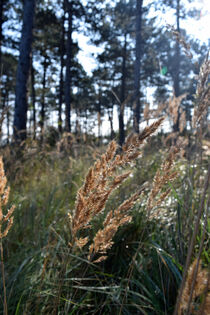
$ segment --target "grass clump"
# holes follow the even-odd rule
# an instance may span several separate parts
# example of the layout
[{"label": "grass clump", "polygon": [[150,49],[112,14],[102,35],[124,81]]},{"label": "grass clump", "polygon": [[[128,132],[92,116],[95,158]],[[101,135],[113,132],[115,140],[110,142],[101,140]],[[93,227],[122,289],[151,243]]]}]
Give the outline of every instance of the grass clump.
[{"label": "grass clump", "polygon": [[1,268],[2,282],[3,290],[0,291],[3,292],[3,297],[1,296],[3,303],[4,314],[6,315],[8,314],[7,303],[6,287],[5,276],[4,259],[3,244],[3,240],[7,235],[13,224],[14,216],[13,218],[13,213],[15,209],[15,206],[11,206],[9,210],[8,209],[6,214],[4,214],[4,209],[7,205],[9,197],[10,190],[10,186],[6,187],[7,183],[7,179],[5,175],[2,157],[0,157],[0,240],[1,264]]},{"label": "grass clump", "polygon": [[[2,210],[0,216],[3,227],[7,229],[10,217],[14,216],[13,232],[4,239],[6,276],[2,278],[2,285],[5,289],[4,297],[7,297],[8,313],[15,314],[111,314],[146,314],[150,315],[163,314],[208,314],[209,300],[209,284],[207,268],[209,261],[209,182],[210,178],[209,157],[203,155],[202,146],[203,129],[206,117],[203,112],[200,102],[205,102],[206,109],[208,89],[206,71],[207,61],[200,75],[200,85],[197,92],[195,119],[196,132],[176,140],[171,148],[167,147],[167,137],[158,135],[151,137],[164,120],[161,118],[138,134],[130,134],[121,150],[114,140],[106,148],[74,144],[72,139],[70,154],[68,150],[69,141],[65,145],[65,152],[60,146],[43,148],[27,144],[20,160],[16,162],[13,155],[4,150],[4,156],[8,177],[12,190],[8,204],[12,203],[16,205],[16,211],[10,210],[4,217]],[[1,170],[2,188],[2,205],[8,201],[8,193],[4,172]],[[5,302],[1,304],[1,313],[5,312]],[[188,137],[189,143],[185,143]]]},{"label": "grass clump", "polygon": [[[9,313],[25,314],[59,314],[90,314],[95,312],[106,314],[111,312],[133,314],[172,314],[178,289],[182,278],[183,267],[187,254],[189,237],[195,224],[194,218],[198,210],[202,182],[197,186],[203,169],[188,166],[185,159],[174,161],[180,153],[180,143],[168,150],[162,148],[161,155],[165,157],[161,163],[160,153],[155,149],[151,155],[149,149],[150,143],[143,147],[145,136],[155,131],[154,125],[141,134],[129,136],[121,152],[115,142],[111,142],[104,154],[90,167],[96,155],[86,154],[77,159],[66,156],[60,159],[60,152],[50,151],[37,155],[33,160],[25,155],[25,168],[15,172],[21,172],[22,177],[8,173],[13,180],[18,189],[10,195],[17,208],[13,233],[8,234],[5,264]],[[200,242],[197,238],[194,255],[201,255],[206,265],[208,241],[205,236],[202,253],[198,254],[204,230],[199,230]],[[160,144],[155,137],[150,140],[159,148]],[[88,167],[90,168],[83,183],[84,175]],[[194,176],[193,187],[189,176]],[[207,164],[201,167],[206,171]],[[199,298],[203,300],[204,292]],[[161,118],[156,125],[162,122]],[[76,199],[74,211],[74,199]],[[201,220],[206,219],[202,215]]]},{"label": "grass clump", "polygon": [[[103,212],[107,201],[111,193],[124,182],[132,172],[125,172],[116,176],[117,169],[125,167],[126,165],[135,161],[141,153],[139,149],[143,143],[151,134],[155,132],[162,122],[164,118],[161,118],[149,127],[146,127],[140,135],[132,135],[128,137],[122,149],[123,150],[121,154],[116,154],[117,146],[115,141],[111,142],[105,154],[98,160],[96,162],[94,166],[90,168],[85,180],[84,185],[78,190],[76,206],[73,216],[69,213],[72,229],[72,238],[81,249],[89,240],[88,236],[81,238],[76,238],[76,234],[83,229],[87,229],[93,217],[94,217]],[[128,214],[133,205],[139,198],[144,189],[142,188],[126,200],[114,211],[109,211],[104,220],[102,229],[97,232],[89,249],[89,259],[93,260],[94,254],[105,254],[110,247],[112,246],[113,242],[112,240],[119,227],[131,221],[132,217]],[[95,261],[99,262],[105,259],[108,256],[102,255]]]}]

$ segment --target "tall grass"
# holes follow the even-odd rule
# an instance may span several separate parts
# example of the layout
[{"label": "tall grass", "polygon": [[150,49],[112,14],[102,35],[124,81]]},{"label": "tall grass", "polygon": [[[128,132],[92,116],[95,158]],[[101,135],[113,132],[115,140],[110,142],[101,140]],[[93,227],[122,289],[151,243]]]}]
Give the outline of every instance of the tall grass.
[{"label": "tall grass", "polygon": [[[134,165],[120,167],[117,173],[106,177],[109,189],[115,184],[119,184],[118,179],[123,181],[125,172],[127,179],[120,186],[115,188],[106,203],[106,207],[100,213],[92,215],[90,221],[86,213],[91,206],[91,193],[85,196],[84,189],[86,182],[91,180],[89,174],[82,186],[82,178],[94,157],[89,156],[78,159],[62,159],[53,152],[33,159],[26,160],[24,170],[19,169],[15,172],[21,172],[22,177],[15,176],[15,184],[12,188],[11,197],[17,208],[13,230],[5,239],[6,257],[5,263],[9,313],[26,314],[70,313],[81,314],[98,312],[104,314],[111,312],[150,314],[171,314],[175,303],[174,290],[177,291],[181,280],[182,268],[186,256],[190,232],[194,224],[193,219],[197,212],[202,185],[197,182],[201,172],[200,167],[193,167],[195,184],[189,183],[188,167],[186,159],[176,161],[174,156],[171,170],[167,174],[171,172],[174,182],[164,182],[162,187],[157,180],[151,181],[160,171],[159,180],[164,176],[164,166],[171,156],[170,151],[155,154],[148,148],[160,145],[155,136],[140,153]],[[81,191],[86,199],[83,203],[83,215],[81,220],[86,220],[82,228],[77,228],[77,209]],[[126,199],[128,208],[121,218],[127,218],[122,226],[120,220],[115,223],[115,212]],[[197,255],[200,243],[198,235],[201,239],[206,227],[200,224],[191,262]],[[205,235],[203,249],[201,255],[203,261],[207,265],[207,239]],[[130,208],[130,196],[137,191],[135,205]],[[78,247],[80,238],[89,239],[85,245]],[[100,174],[95,184],[96,189],[103,178]],[[155,182],[160,189],[155,197]],[[106,260],[94,264],[93,260],[101,261],[106,255]],[[165,156],[161,167],[161,158],[164,154]],[[73,200],[77,198],[75,210]],[[141,184],[144,191],[140,196]],[[14,174],[7,173],[14,180]],[[72,216],[69,222],[68,211]],[[149,205],[152,199],[152,211]],[[111,227],[111,233],[105,231]],[[118,153],[111,159],[114,161]],[[133,175],[127,175],[131,170]],[[162,195],[166,196],[164,201]]]},{"label": "tall grass", "polygon": [[[202,145],[209,91],[208,79],[209,63],[206,59],[200,73],[196,100],[195,123],[194,135],[190,134],[191,143],[177,139],[174,146],[168,147],[159,134],[153,135],[162,123],[163,117],[144,129],[139,135],[131,134],[127,139],[121,151],[114,140],[105,148],[74,144],[72,140],[64,149],[62,140],[57,147],[42,146],[42,151],[34,142],[25,144],[24,152],[16,162],[14,152],[7,148],[3,152],[8,178],[11,186],[10,201],[2,161],[0,161],[0,205],[0,226],[2,279],[1,284],[1,314],[107,314],[111,313],[128,314],[209,314],[209,273],[206,268],[209,263],[209,180],[210,175],[209,156],[204,155]],[[15,217],[12,232],[7,234]],[[12,208],[9,204],[16,204],[16,211]],[[11,209],[4,214],[4,207]],[[67,146],[71,147],[70,154]]]},{"label": "tall grass", "polygon": [[4,170],[3,161],[1,157],[0,158],[0,241],[1,263],[1,272],[2,276],[3,292],[3,304],[4,314],[7,315],[8,313],[7,304],[6,285],[5,278],[4,259],[3,244],[3,240],[7,235],[13,224],[13,213],[15,208],[13,205],[4,215],[4,209],[7,205],[9,197],[10,187],[6,187],[7,183],[7,179],[5,175]]}]

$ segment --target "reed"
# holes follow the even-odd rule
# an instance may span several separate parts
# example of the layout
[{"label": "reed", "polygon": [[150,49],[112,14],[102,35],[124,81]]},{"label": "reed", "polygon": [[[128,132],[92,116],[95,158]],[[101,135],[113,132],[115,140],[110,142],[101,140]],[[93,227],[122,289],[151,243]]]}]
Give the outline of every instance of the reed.
[{"label": "reed", "polygon": [[1,266],[2,278],[4,294],[4,300],[3,298],[4,304],[4,314],[7,315],[8,313],[7,306],[6,285],[5,276],[4,265],[4,261],[3,246],[2,241],[7,235],[13,224],[13,214],[15,207],[13,206],[8,210],[6,214],[4,214],[4,209],[7,205],[9,197],[10,187],[8,186],[7,188],[7,179],[5,175],[3,161],[1,156],[0,159],[0,241],[1,261]]},{"label": "reed", "polygon": [[[172,183],[177,177],[178,176],[178,172],[174,169],[174,162],[176,157],[181,150],[184,145],[184,141],[178,141],[175,146],[171,147],[167,157],[163,162],[160,167],[157,171],[154,177],[152,187],[148,197],[146,210],[147,209],[148,216],[150,219],[156,217],[158,217],[160,211],[159,208],[158,208],[170,193],[171,192],[171,188],[167,188],[168,183]],[[164,191],[162,190],[165,189]]]},{"label": "reed", "polygon": [[196,102],[194,110],[193,121],[193,127],[199,129],[199,127],[202,127],[203,121],[207,116],[208,108],[210,104],[210,87],[209,83],[210,65],[209,54],[207,54],[207,55],[202,65],[201,65],[199,74],[197,80],[198,80],[196,92]]},{"label": "reed", "polygon": [[191,50],[191,48],[190,44],[186,41],[185,37],[181,35],[181,33],[176,30],[173,25],[167,24],[167,26],[170,30],[172,34],[175,38],[178,43],[179,41],[179,43],[182,47],[186,56],[190,59],[194,58],[193,57]]},{"label": "reed", "polygon": [[[185,311],[189,309],[191,315],[192,314],[201,314],[206,315],[210,314],[210,292],[207,291],[210,290],[209,273],[210,272],[206,269],[202,269],[201,264],[201,262],[197,259],[195,259],[189,268],[183,291],[181,298],[180,303],[178,310],[178,315],[182,315]],[[204,294],[205,289],[206,289],[206,293],[204,297],[203,298],[203,303],[198,306],[196,304],[196,300]],[[192,301],[193,302],[189,303],[190,297],[192,294]],[[200,313],[201,309],[202,307],[202,313]],[[193,284],[194,281],[194,286]]]},{"label": "reed", "polygon": [[[208,79],[210,71],[210,66],[209,55],[208,53],[200,69],[197,86],[194,112],[193,119],[194,134],[196,135],[194,153],[194,164],[198,163],[201,167],[203,163],[202,154],[202,146],[204,123],[206,119],[207,122],[207,113],[209,104],[210,88],[208,83]],[[208,210],[209,200],[205,195],[209,195],[210,169],[210,166],[208,162],[208,169],[207,173],[205,177],[205,181],[204,185],[203,192],[200,199],[200,205],[198,209],[193,227],[193,231],[191,233],[185,265],[182,282],[179,291],[174,312],[174,315],[177,315],[180,308],[182,298],[185,286],[187,279],[187,274],[190,267],[190,263],[193,259],[194,249],[196,238],[199,234],[199,230],[202,225],[202,216],[208,214],[208,211],[205,212],[205,205]],[[204,243],[200,242],[199,247],[199,252],[201,253],[203,249],[203,244]],[[197,155],[199,152],[199,161],[196,161]],[[209,298],[207,295],[207,305],[208,308],[208,302]],[[208,232],[204,229],[204,235]],[[190,299],[194,298],[192,293]],[[187,314],[190,311],[188,306]],[[203,307],[203,310],[207,306]]]},{"label": "reed", "polygon": [[[77,236],[81,230],[90,228],[92,219],[104,212],[105,206],[110,194],[124,182],[129,176],[131,172],[130,171],[122,172],[125,167],[135,162],[135,161],[141,154],[141,146],[158,128],[162,123],[165,118],[161,118],[146,128],[139,134],[132,134],[127,137],[121,153],[116,154],[118,147],[116,141],[111,142],[105,154],[95,162],[94,166],[90,168],[86,177],[83,185],[79,190],[77,196],[75,210],[72,216],[69,212],[69,216],[72,232],[72,241],[71,245],[75,244],[82,249],[89,241],[89,237],[82,237],[78,238]],[[108,249],[112,246],[113,242],[112,240],[119,227],[131,221],[131,216],[128,214],[133,205],[140,197],[145,188],[142,188],[121,204],[117,209],[108,213],[103,224],[103,228],[98,231],[95,236],[93,242],[89,247],[89,259],[92,260],[95,254],[105,254]],[[99,262],[107,257],[104,255],[95,261]],[[117,174],[121,171],[121,174]]]}]

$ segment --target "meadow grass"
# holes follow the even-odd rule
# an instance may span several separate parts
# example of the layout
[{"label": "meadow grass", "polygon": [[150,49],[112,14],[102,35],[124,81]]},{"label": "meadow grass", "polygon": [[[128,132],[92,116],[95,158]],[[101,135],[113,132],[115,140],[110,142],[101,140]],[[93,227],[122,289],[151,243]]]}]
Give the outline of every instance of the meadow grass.
[{"label": "meadow grass", "polygon": [[[76,216],[79,191],[89,191],[85,186],[90,179],[90,175],[83,181],[87,168],[91,166],[95,159],[94,149],[79,158],[66,156],[61,159],[60,153],[53,150],[35,154],[33,159],[25,153],[24,158],[24,169],[19,166],[8,168],[8,176],[13,182],[9,204],[16,204],[14,215],[15,223],[11,231],[4,240],[8,313],[25,314],[86,314],[98,313],[105,314],[111,312],[150,314],[172,314],[175,303],[174,291],[178,292],[188,248],[188,242],[194,223],[194,218],[198,210],[203,183],[200,179],[207,170],[208,159],[204,159],[202,165],[189,166],[186,158],[179,158],[175,161],[174,149],[161,148],[161,152],[156,151],[161,145],[156,135],[140,151],[136,141],[129,150],[130,157],[137,155],[138,159],[130,166],[121,166],[117,172],[106,177],[109,189],[113,188],[109,199],[101,212],[93,215],[91,219],[85,216],[86,209],[82,209],[85,222],[84,229],[72,227],[72,222]],[[126,222],[115,221],[111,234],[105,230],[113,225],[106,221],[115,218],[114,209],[119,209],[126,199],[128,207],[125,211]],[[208,227],[202,228],[206,215],[202,215],[192,258],[198,256],[202,236]],[[208,265],[208,241],[205,233],[201,255],[204,265]],[[78,247],[77,240],[88,236],[89,242]],[[96,170],[102,168],[104,157],[95,162]],[[116,152],[109,160],[115,161],[116,156],[124,153]],[[143,195],[139,196],[141,185],[145,185]],[[153,203],[153,211],[149,212],[151,199]],[[113,145],[113,142],[107,150],[109,155]],[[171,173],[173,182],[168,182]],[[157,154],[149,150],[151,146]],[[129,200],[134,192],[134,200]],[[159,191],[154,194],[156,185]],[[69,222],[68,212],[72,214]],[[128,178],[125,182],[123,173]],[[105,180],[100,175],[98,180]],[[164,201],[161,197],[166,192]],[[73,205],[77,198],[75,210]],[[162,179],[167,174],[167,180]],[[92,198],[90,193],[86,198]],[[102,239],[97,240],[98,234]],[[94,251],[94,258],[90,256]],[[125,160],[127,164],[128,155]],[[95,186],[99,185],[97,180]],[[161,180],[157,180],[158,175]]]},{"label": "meadow grass", "polygon": [[[196,97],[195,126],[194,133],[186,133],[183,140],[176,139],[174,146],[168,147],[165,140],[168,136],[154,134],[162,123],[163,117],[158,119],[139,134],[132,134],[128,136],[122,150],[114,140],[107,146],[100,147],[84,144],[79,145],[65,135],[65,141],[59,141],[58,146],[45,144],[41,147],[34,142],[27,142],[17,161],[14,149],[8,146],[2,150],[7,177],[5,175],[2,160],[0,162],[0,197],[1,285],[0,314],[108,314],[112,313],[123,314],[204,314],[210,314],[209,293],[209,235],[210,229],[209,214],[210,178],[209,155],[205,155],[202,147],[209,91],[207,81],[209,70],[209,63],[206,59],[199,75],[199,82]],[[6,188],[7,178],[11,187],[11,192]]]}]

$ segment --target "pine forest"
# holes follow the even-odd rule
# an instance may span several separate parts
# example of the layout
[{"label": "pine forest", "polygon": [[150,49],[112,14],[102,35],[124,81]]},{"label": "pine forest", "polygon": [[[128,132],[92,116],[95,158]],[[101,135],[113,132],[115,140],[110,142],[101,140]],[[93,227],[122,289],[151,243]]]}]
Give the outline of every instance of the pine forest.
[{"label": "pine forest", "polygon": [[5,315],[84,315],[88,314],[97,315],[115,314],[120,315],[210,315],[210,68],[208,26],[210,17],[208,0],[0,0],[0,314]]}]

